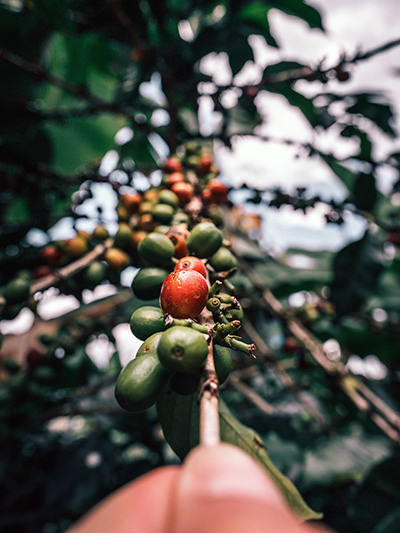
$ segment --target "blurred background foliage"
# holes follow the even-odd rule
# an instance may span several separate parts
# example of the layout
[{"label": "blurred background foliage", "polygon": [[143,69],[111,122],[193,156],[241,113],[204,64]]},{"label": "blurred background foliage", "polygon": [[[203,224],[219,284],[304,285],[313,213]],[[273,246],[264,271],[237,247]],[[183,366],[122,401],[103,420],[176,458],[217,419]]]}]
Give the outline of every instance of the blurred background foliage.
[{"label": "blurred background foliage", "polygon": [[[118,188],[144,190],[159,179],[158,166],[185,141],[193,139],[228,147],[244,136],[255,136],[264,119],[256,97],[266,92],[282,95],[289,105],[299,110],[316,134],[332,129],[338,138],[356,140],[356,149],[345,160],[312,144],[282,139],[285,145],[296,147],[301,158],[321,160],[341,181],[347,193],[342,201],[316,195],[305,186],[295,190],[245,183],[231,190],[230,237],[243,268],[231,279],[246,309],[245,333],[261,353],[255,362],[236,356],[234,377],[224,388],[221,395],[242,422],[258,430],[274,463],[295,483],[313,509],[324,513],[324,522],[341,532],[389,533],[398,531],[400,458],[399,385],[400,278],[399,151],[377,159],[374,148],[374,130],[393,140],[397,135],[393,107],[382,92],[347,92],[341,87],[357,64],[394,46],[399,42],[341,57],[335,65],[308,65],[286,59],[266,67],[255,84],[238,84],[236,76],[255,56],[248,37],[260,35],[270,47],[279,47],[279,36],[272,33],[268,20],[270,10],[275,9],[302,20],[308,27],[325,31],[319,11],[301,0],[272,1],[110,0],[4,0],[0,2],[0,180],[0,242],[1,286],[5,286],[19,271],[33,271],[40,263],[40,247],[52,240],[52,227],[66,216],[76,228],[82,222],[116,225],[100,207],[106,196],[114,207]],[[123,413],[113,400],[113,384],[121,365],[114,327],[129,320],[131,312],[143,303],[131,297],[123,277],[111,272],[102,285],[115,287],[115,294],[90,303],[84,296],[90,286],[83,272],[58,284],[58,294],[75,296],[80,308],[47,322],[40,314],[40,292],[27,305],[36,314],[32,329],[19,336],[6,334],[1,354],[0,410],[0,530],[36,533],[62,531],[108,493],[152,468],[178,460],[162,436],[154,409],[135,415]],[[349,213],[365,220],[365,235],[337,251],[291,249],[272,255],[260,243],[262,228],[257,217],[263,210],[287,208],[307,214],[323,203],[327,206],[326,223],[340,227]],[[228,54],[232,81],[221,85],[201,68],[201,60],[211,52]],[[199,117],[199,105],[206,94],[218,119],[206,136]],[[398,175],[386,195],[377,186],[377,173],[384,165]],[[3,324],[26,312],[26,303],[3,308]],[[97,349],[108,352],[99,363],[87,347],[97,339]],[[298,89],[297,81],[320,87],[314,96]],[[331,79],[339,82],[337,92],[324,90]],[[115,162],[109,167],[105,162],[105,154]],[[318,350],[322,351],[324,364],[318,363]]]}]

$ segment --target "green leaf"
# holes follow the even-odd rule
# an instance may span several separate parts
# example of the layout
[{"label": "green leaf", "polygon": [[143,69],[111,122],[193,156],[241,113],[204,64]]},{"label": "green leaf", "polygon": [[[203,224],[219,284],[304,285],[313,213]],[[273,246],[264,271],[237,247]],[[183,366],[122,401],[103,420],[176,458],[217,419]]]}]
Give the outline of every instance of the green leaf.
[{"label": "green leaf", "polygon": [[243,7],[238,14],[238,18],[246,23],[253,31],[253,33],[260,34],[264,37],[267,43],[271,46],[278,48],[279,46],[273,35],[271,33],[268,18],[268,12],[269,10],[265,3],[255,1],[248,4]]},{"label": "green leaf", "polygon": [[394,117],[393,109],[383,98],[381,94],[377,93],[362,93],[349,95],[354,102],[346,108],[346,113],[362,115],[370,120],[384,132],[392,137],[396,137],[396,132],[392,124]]},{"label": "green leaf", "polygon": [[299,69],[305,67],[305,65],[294,61],[283,61],[276,63],[267,65],[264,71],[264,76],[268,76],[277,74],[283,72],[288,72]]},{"label": "green leaf", "polygon": [[378,197],[378,193],[377,193],[375,176],[372,174],[368,174],[360,173],[357,178],[354,184],[353,190],[351,196],[349,200],[357,207],[363,210],[367,211],[371,211],[375,205]]},{"label": "green leaf", "polygon": [[45,127],[51,139],[53,147],[52,165],[55,171],[65,174],[76,173],[79,168],[102,158],[107,151],[115,147],[114,136],[121,127],[125,125],[125,121],[120,117],[113,114],[103,113],[95,117],[79,118],[72,118],[65,120],[63,124],[55,123],[46,123]]},{"label": "green leaf", "polygon": [[335,305],[337,313],[340,315],[359,310],[363,305],[374,290],[385,263],[385,259],[383,249],[383,241],[376,236],[367,231],[361,239],[346,246],[338,252],[333,261],[333,279],[330,287],[331,301]]},{"label": "green leaf", "polygon": [[[260,436],[252,429],[240,423],[221,399],[219,405],[221,440],[239,447],[264,467],[272,478],[293,510],[304,520],[319,519],[322,515],[311,510],[307,505],[294,485],[275,466],[270,459]],[[172,448],[182,460],[192,448],[199,444],[199,408],[197,394],[189,396],[182,396],[167,390],[157,403],[157,407],[160,421],[165,437]]]},{"label": "green leaf", "polygon": [[333,155],[329,154],[319,153],[320,157],[341,180],[348,190],[351,191],[353,188],[358,176],[358,174],[352,171],[348,168],[340,163]]},{"label": "green leaf", "polygon": [[337,435],[331,435],[317,441],[316,445],[306,451],[303,472],[307,486],[317,485],[329,486],[336,482],[347,480],[359,480],[377,463],[390,454],[390,446],[384,436],[370,436],[364,432],[362,426],[352,423]]},{"label": "green leaf", "polygon": [[253,134],[255,127],[261,123],[261,118],[257,111],[253,112],[249,108],[239,104],[227,110],[226,111],[227,119],[226,133],[228,137],[236,135],[240,135]]},{"label": "green leaf", "polygon": [[[400,458],[395,456],[385,460],[372,469],[368,476],[358,488],[354,497],[351,502],[351,506],[349,510],[350,516],[357,525],[357,531],[370,531],[376,533],[391,533],[399,530],[397,522],[397,529],[388,529],[393,516],[392,514],[394,510],[399,509],[400,503],[400,493],[398,481],[400,474]],[[387,520],[389,525],[384,526]]]},{"label": "green leaf", "polygon": [[121,146],[120,153],[122,159],[129,158],[133,159],[135,163],[138,167],[142,166],[146,167],[150,166],[151,167],[156,165],[155,153],[146,134],[141,131],[136,129],[132,140]]},{"label": "green leaf", "polygon": [[183,127],[185,131],[192,135],[199,135],[199,125],[198,118],[197,114],[194,109],[192,109],[189,107],[180,107],[178,114],[178,118]]},{"label": "green leaf", "polygon": [[312,28],[316,28],[324,30],[320,13],[313,7],[307,4],[301,0],[278,0],[272,1],[270,0],[265,4],[269,7],[278,9],[288,14],[299,18],[303,20]]},{"label": "green leaf", "polygon": [[236,75],[243,67],[247,61],[253,60],[253,52],[247,40],[247,35],[242,35],[239,31],[236,35],[231,35],[229,40],[226,41],[225,50],[228,54],[230,66],[232,71],[233,75]]},{"label": "green leaf", "polygon": [[[285,97],[289,104],[299,108],[312,127],[320,126],[327,130],[335,121],[334,117],[329,114],[326,108],[319,108],[315,106],[312,99],[307,97],[296,91],[287,83],[274,86],[267,86],[268,91],[280,94]],[[266,73],[269,72],[267,68]]]},{"label": "green leaf", "polygon": [[353,125],[348,125],[343,128],[341,135],[344,137],[349,138],[354,136],[359,138],[360,143],[360,147],[358,157],[359,159],[369,161],[371,160],[372,148],[372,143],[367,133]]}]

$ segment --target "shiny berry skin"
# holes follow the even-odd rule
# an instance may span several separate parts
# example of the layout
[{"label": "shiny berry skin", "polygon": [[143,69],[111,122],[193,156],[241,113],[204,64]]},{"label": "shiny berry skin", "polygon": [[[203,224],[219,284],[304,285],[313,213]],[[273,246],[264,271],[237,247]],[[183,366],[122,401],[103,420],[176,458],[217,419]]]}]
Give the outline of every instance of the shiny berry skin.
[{"label": "shiny berry skin", "polygon": [[41,250],[40,257],[43,262],[51,266],[57,266],[60,262],[63,256],[63,253],[55,246],[51,245],[47,245]]},{"label": "shiny berry skin", "polygon": [[178,197],[180,202],[182,203],[186,203],[188,202],[192,199],[193,195],[193,187],[191,184],[184,182],[178,182],[180,183],[176,183],[172,186],[172,190]]},{"label": "shiny berry skin", "polygon": [[213,164],[213,157],[211,154],[207,153],[203,153],[200,157],[199,164],[198,163],[199,169],[200,171],[204,173],[209,172]]},{"label": "shiny berry skin", "polygon": [[214,179],[209,182],[208,187],[211,194],[211,201],[215,202],[216,203],[222,203],[226,202],[227,198],[228,189],[223,183],[216,179]]},{"label": "shiny berry skin", "polygon": [[336,79],[340,82],[345,82],[349,80],[350,78],[350,73],[347,71],[341,69],[343,68],[339,67],[335,69],[336,71]]},{"label": "shiny berry skin", "polygon": [[212,197],[211,192],[208,188],[202,191],[202,198],[205,203],[206,203],[210,202]]},{"label": "shiny berry skin", "polygon": [[166,185],[170,188],[172,188],[176,183],[180,183],[185,181],[185,178],[183,173],[181,172],[172,172],[168,177],[166,181]]},{"label": "shiny berry skin", "polygon": [[141,202],[142,198],[142,196],[138,193],[126,193],[120,196],[120,201],[122,205],[126,208],[130,215],[137,212]]},{"label": "shiny berry skin", "polygon": [[167,173],[180,172],[182,169],[182,165],[180,160],[176,157],[172,157],[168,158],[164,165],[164,171]]},{"label": "shiny berry skin", "polygon": [[67,255],[74,257],[79,257],[87,252],[87,241],[81,236],[76,236],[71,238],[66,241],[64,249]]},{"label": "shiny berry skin", "polygon": [[36,267],[34,271],[34,275],[35,279],[39,279],[44,277],[53,273],[53,269],[51,266],[47,265],[40,265]]},{"label": "shiny berry skin", "polygon": [[205,278],[207,278],[207,274],[206,269],[203,262],[199,258],[192,256],[187,256],[181,258],[177,263],[174,269],[174,271],[190,270],[194,270],[198,272]]},{"label": "shiny berry skin", "polygon": [[166,236],[170,239],[174,246],[174,257],[179,259],[188,255],[188,250],[186,242],[189,235],[189,232],[185,226],[174,226],[167,231]]},{"label": "shiny berry skin", "polygon": [[160,304],[164,313],[170,314],[175,318],[194,318],[198,316],[204,308],[207,302],[208,296],[208,284],[204,277],[198,272],[194,270],[183,270],[179,271],[175,271],[168,275],[161,288],[160,299]]},{"label": "shiny berry skin", "polygon": [[123,251],[117,248],[109,248],[105,253],[104,259],[111,268],[116,270],[120,270],[126,267],[129,263],[129,256]]},{"label": "shiny berry skin", "polygon": [[258,88],[253,86],[249,86],[245,88],[243,92],[244,95],[247,99],[252,100],[257,96],[258,92]]}]

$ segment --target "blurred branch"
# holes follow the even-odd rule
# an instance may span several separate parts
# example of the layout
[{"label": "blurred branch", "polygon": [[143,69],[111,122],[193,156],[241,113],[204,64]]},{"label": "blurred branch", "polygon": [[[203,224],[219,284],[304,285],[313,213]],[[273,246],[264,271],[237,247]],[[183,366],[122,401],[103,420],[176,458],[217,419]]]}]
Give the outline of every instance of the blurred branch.
[{"label": "blurred branch", "polygon": [[93,261],[102,256],[105,251],[112,245],[113,241],[112,239],[108,239],[103,243],[98,245],[92,250],[75,261],[66,266],[55,271],[54,273],[44,277],[35,282],[31,286],[31,294],[45,289],[56,284],[60,281],[70,278],[81,270],[89,266]]},{"label": "blurred branch", "polygon": [[0,59],[11,65],[12,65],[29,74],[40,81],[45,81],[71,94],[80,99],[87,101],[91,106],[99,111],[109,112],[119,114],[127,117],[135,123],[135,126],[149,133],[154,132],[160,133],[148,123],[136,120],[130,111],[126,108],[117,103],[109,103],[97,97],[91,93],[86,86],[74,84],[55,76],[38,65],[23,58],[3,48],[0,48]]},{"label": "blurred branch", "polygon": [[132,44],[138,48],[138,50],[144,50],[147,48],[140,37],[132,21],[129,17],[125,12],[121,4],[121,0],[108,0],[105,2],[109,5],[112,12],[115,17],[121,25],[127,32],[131,40]]},{"label": "blurred branch", "polygon": [[328,423],[323,415],[298,388],[291,377],[276,358],[264,341],[250,322],[244,321],[243,326],[244,330],[250,338],[256,345],[258,354],[260,354],[265,363],[275,371],[281,382],[299,401],[303,406],[311,415],[321,427],[325,429],[329,427]]},{"label": "blurred branch", "polygon": [[229,378],[229,383],[239,392],[251,403],[255,405],[259,410],[268,415],[276,414],[276,409],[263,398],[252,389],[248,386],[234,373],[232,373]]},{"label": "blurred branch", "polygon": [[400,45],[400,37],[399,39],[395,39],[377,47],[365,52],[359,52],[351,59],[345,61],[353,63],[369,59],[369,58],[386,51],[392,48]]},{"label": "blurred branch", "polygon": [[[106,249],[112,245],[113,241],[112,239],[108,239],[103,243],[98,245],[92,250],[80,258],[64,267],[57,270],[54,273],[47,275],[31,284],[30,293],[32,295],[39,291],[42,291],[52,286],[56,285],[61,281],[69,278],[88,266],[96,259],[102,256]],[[0,310],[5,306],[6,302],[4,298],[0,296]]]},{"label": "blurred branch", "polygon": [[307,66],[273,74],[266,74],[259,83],[248,85],[238,86],[233,83],[217,87],[217,94],[222,92],[228,89],[237,88],[244,91],[250,88],[257,88],[261,89],[265,86],[286,83],[293,83],[302,79],[310,81],[327,81],[329,74],[335,74],[343,67],[363,61],[383,52],[400,45],[400,39],[396,39],[365,52],[358,52],[352,56],[348,57],[343,55],[338,63],[333,66],[326,68],[322,67],[322,62],[315,68]]},{"label": "blurred branch", "polygon": [[[261,292],[266,308],[281,320],[289,331],[308,352],[319,366],[324,369],[327,374],[333,378],[337,384],[360,410],[364,411],[375,424],[393,441],[400,445],[400,417],[389,405],[376,395],[358,378],[349,372],[345,365],[341,362],[333,362],[328,359],[320,342],[296,319],[290,317],[280,302],[273,294],[270,289],[266,288],[248,263],[241,259],[240,266],[252,282]],[[387,423],[382,425],[381,418]],[[389,432],[387,425],[391,427]]]},{"label": "blurred branch", "polygon": [[[327,205],[335,212],[341,215],[345,212],[360,216],[365,219],[368,223],[376,225],[385,231],[390,232],[396,232],[400,231],[400,225],[396,225],[383,221],[371,212],[358,208],[352,204],[351,200],[345,200],[339,204],[336,200],[324,200],[319,195],[308,197],[302,194],[292,194],[284,193],[280,188],[269,188],[257,189],[251,188],[253,196],[245,200],[263,204],[269,207],[274,207],[278,209],[284,205],[292,206],[296,210],[300,210],[305,213],[307,209],[314,208],[316,203],[321,203]],[[273,196],[272,200],[267,200],[262,197],[260,193],[269,193]],[[248,186],[236,188],[232,186],[231,190],[235,190],[248,189]],[[341,223],[344,221],[341,217]]]}]

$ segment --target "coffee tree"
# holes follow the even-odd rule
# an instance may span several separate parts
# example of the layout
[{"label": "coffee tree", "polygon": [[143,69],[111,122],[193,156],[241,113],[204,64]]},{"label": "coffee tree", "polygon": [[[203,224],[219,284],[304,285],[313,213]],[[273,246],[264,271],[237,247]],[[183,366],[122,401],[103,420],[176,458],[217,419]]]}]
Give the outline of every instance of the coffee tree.
[{"label": "coffee tree", "polygon": [[[392,105],[380,93],[352,93],[342,90],[357,65],[400,44],[396,41],[340,58],[335,64],[306,65],[289,59],[268,65],[252,85],[239,84],[237,75],[254,58],[249,36],[260,35],[269,46],[279,48],[279,37],[272,34],[267,18],[272,7],[304,21],[309,27],[325,31],[319,11],[300,0],[285,2],[126,2],[122,0],[99,2],[73,0],[26,2],[8,0],[0,5],[1,40],[0,53],[2,123],[0,136],[1,208],[1,327],[30,314],[33,327],[19,335],[5,334],[0,353],[1,531],[62,531],[111,491],[152,468],[183,459],[192,447],[226,441],[242,448],[266,468],[294,511],[304,519],[320,519],[341,531],[395,532],[398,519],[400,417],[398,413],[399,263],[399,154],[394,150],[383,159],[375,156],[373,128],[395,139]],[[298,157],[322,161],[347,190],[344,201],[313,194],[306,186],[289,191],[260,182],[256,188],[247,183],[235,188],[229,175],[220,174],[215,153],[257,133],[262,120],[259,101],[266,93],[278,94],[299,111],[318,135],[328,131],[353,142],[354,152],[343,160],[313,144],[262,136],[263,142],[279,142],[298,149]],[[262,210],[286,207],[306,213],[325,203],[325,222],[340,227],[351,214],[364,220],[365,235],[336,252],[297,250],[272,255],[259,245]],[[225,53],[231,70],[231,82],[220,85],[200,65],[210,52]],[[50,293],[75,297],[76,309],[47,321],[41,315],[42,304]],[[119,358],[117,325],[129,323],[132,334],[143,343],[126,364]],[[219,121],[206,136],[197,112],[205,96],[211,103]],[[102,365],[90,349],[95,339],[107,340],[113,351]],[[386,195],[376,185],[382,168],[397,176]],[[313,98],[298,91],[298,81],[318,87]],[[291,266],[300,253],[314,265],[308,269]],[[69,222],[69,233],[60,241],[53,228]],[[87,301],[96,288],[111,290],[112,295]],[[158,81],[161,87],[153,98],[147,89]]]}]

